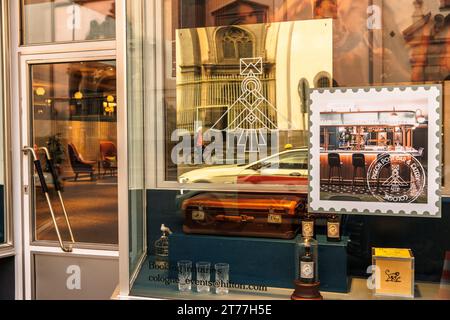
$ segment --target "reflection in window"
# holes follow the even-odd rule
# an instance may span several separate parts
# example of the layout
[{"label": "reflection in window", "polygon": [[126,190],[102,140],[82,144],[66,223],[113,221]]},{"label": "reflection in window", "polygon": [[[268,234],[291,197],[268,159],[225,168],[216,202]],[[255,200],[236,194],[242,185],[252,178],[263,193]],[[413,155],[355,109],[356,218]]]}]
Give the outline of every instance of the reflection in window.
[{"label": "reflection in window", "polygon": [[250,34],[244,30],[235,27],[223,28],[219,34],[221,40],[223,51],[223,59],[232,59],[237,60],[241,58],[253,57],[253,42]]},{"label": "reflection in window", "polygon": [[[176,127],[166,121],[167,142],[173,142],[173,131],[180,135],[180,129],[184,130],[185,139],[190,141],[192,152],[178,153],[176,159],[171,152],[166,163],[176,163],[176,168],[167,165],[166,178],[173,180],[195,169],[207,171],[209,166],[214,165],[214,170],[220,171],[220,165],[241,162],[248,164],[284,150],[286,145],[296,148],[305,146],[307,114],[300,107],[301,102],[298,96],[299,84],[302,78],[313,84],[317,74],[331,77],[332,50],[331,45],[321,45],[321,52],[312,54],[309,50],[317,44],[318,38],[312,35],[311,30],[316,30],[331,39],[332,32],[331,25],[315,20],[302,22],[245,25],[239,26],[181,29],[177,31],[176,123]],[[308,42],[311,46],[299,46],[297,39]],[[324,61],[328,71],[324,70],[324,66],[316,63],[317,60]],[[211,48],[217,48],[217,54],[211,54]],[[208,160],[209,152],[214,148],[210,157],[214,163]],[[214,144],[209,136],[214,133]],[[178,150],[172,147],[166,150]]]},{"label": "reflection in window", "polygon": [[[405,82],[442,81],[450,75],[450,65],[447,52],[449,47],[450,5],[449,0],[410,0],[382,1],[378,4],[367,1],[341,0],[303,0],[270,2],[257,0],[253,1],[234,0],[224,5],[221,1],[202,0],[200,5],[183,6],[183,11],[178,12],[176,3],[181,3],[182,1],[173,0],[172,13],[173,21],[182,21],[181,25],[172,24],[171,28],[252,24],[262,22],[274,22],[329,18],[333,18],[333,49],[334,53],[332,79],[341,86],[361,86]],[[230,44],[225,51],[231,55],[236,51]],[[185,16],[196,17],[195,23],[189,23]],[[172,41],[175,36],[175,31],[166,34]],[[371,23],[368,29],[368,12],[370,8]],[[199,24],[203,21],[204,25]]]},{"label": "reflection in window", "polygon": [[445,9],[450,7],[450,0],[441,0],[441,9]]},{"label": "reflection in window", "polygon": [[318,88],[327,88],[331,86],[332,85],[332,81],[331,76],[328,72],[321,72],[317,74],[314,80],[315,87]]},{"label": "reflection in window", "polygon": [[23,0],[23,18],[22,16],[23,32],[22,39],[24,44],[30,44],[59,42],[110,39],[115,39],[115,0]]},{"label": "reflection in window", "polygon": [[[173,0],[165,8],[164,17],[171,17],[170,23],[166,23],[164,36],[167,43],[175,44],[176,29],[217,26],[216,44],[202,53],[202,47],[192,47],[192,59],[177,63],[183,70],[177,78],[185,82],[184,89],[175,91],[175,73],[166,76],[164,85],[168,119],[176,117],[176,121],[168,120],[167,133],[175,126],[194,132],[192,118],[202,120],[208,127],[230,102],[234,101],[239,92],[239,81],[233,78],[237,72],[233,61],[247,55],[245,49],[240,50],[239,45],[230,39],[242,38],[237,30],[251,31],[253,46],[253,56],[266,57],[270,62],[270,53],[259,50],[264,46],[259,43],[261,34],[256,28],[258,22],[272,23],[277,22],[332,18],[333,30],[332,44],[333,56],[330,67],[325,59],[316,58],[316,63],[329,74],[316,73],[317,77],[309,82],[311,87],[355,87],[404,83],[422,83],[428,81],[441,81],[450,79],[450,61],[448,52],[450,47],[450,2],[446,0],[400,0],[394,1],[314,0],[270,1],[256,0],[249,1],[237,0],[225,2],[210,0],[188,2]],[[268,69],[272,66],[267,63],[267,88],[271,87],[272,79],[280,77],[281,68],[276,69],[279,75]],[[218,76],[229,77],[228,83],[225,87],[219,84]],[[177,66],[176,55],[167,53],[166,57],[173,57],[167,62]],[[222,129],[230,124],[227,118],[216,125]],[[174,169],[167,171],[167,179],[172,181]],[[206,73],[205,82],[199,83],[201,72]],[[223,38],[226,32],[240,36]],[[209,84],[213,89],[196,90]],[[172,150],[171,142],[167,142],[167,150]],[[191,42],[195,44],[201,40],[193,38]],[[266,44],[272,42],[271,38],[265,38]],[[197,113],[198,107],[206,108]],[[371,19],[368,25],[368,9]],[[170,153],[166,161],[170,163]],[[315,48],[318,55],[321,49]],[[269,98],[274,94],[268,91]],[[297,100],[293,94],[290,99]],[[300,96],[301,104],[305,98]],[[170,47],[171,52],[177,51]]]},{"label": "reflection in window", "polygon": [[[231,25],[246,24],[263,23],[267,21],[267,17],[268,5],[260,4],[255,1],[237,0],[217,9],[211,13],[215,21],[215,25]],[[218,1],[218,6],[222,6],[222,3]]]},{"label": "reflection in window", "polygon": [[[116,66],[114,61],[101,61],[34,65],[31,70],[32,80],[33,135],[35,147],[48,147],[63,187],[63,198],[70,218],[76,242],[117,244],[118,235],[117,230],[117,163],[118,159],[116,117],[118,107],[116,103]],[[35,179],[35,240],[56,240],[55,230],[49,214],[48,206]],[[61,214],[56,193],[51,187],[51,194],[57,215]],[[58,224],[63,231],[63,238],[68,239],[64,221],[58,220]],[[48,164],[43,165],[48,183],[52,186]],[[46,163],[43,156],[41,162]]]},{"label": "reflection in window", "polygon": [[318,19],[327,18],[334,18],[334,20],[337,16],[337,0],[315,0],[314,7],[314,18]]}]

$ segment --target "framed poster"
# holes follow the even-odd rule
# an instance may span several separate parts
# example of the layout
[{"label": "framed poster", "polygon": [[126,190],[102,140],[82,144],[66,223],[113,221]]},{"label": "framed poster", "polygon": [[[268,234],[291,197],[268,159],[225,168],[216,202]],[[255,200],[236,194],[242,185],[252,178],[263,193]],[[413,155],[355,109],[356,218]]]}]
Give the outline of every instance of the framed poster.
[{"label": "framed poster", "polygon": [[441,217],[441,125],[442,121],[441,108],[442,87],[437,85],[382,87],[340,89],[312,90],[310,110],[311,134],[310,157],[309,161],[310,175],[309,209],[313,212],[329,212],[344,213]]}]

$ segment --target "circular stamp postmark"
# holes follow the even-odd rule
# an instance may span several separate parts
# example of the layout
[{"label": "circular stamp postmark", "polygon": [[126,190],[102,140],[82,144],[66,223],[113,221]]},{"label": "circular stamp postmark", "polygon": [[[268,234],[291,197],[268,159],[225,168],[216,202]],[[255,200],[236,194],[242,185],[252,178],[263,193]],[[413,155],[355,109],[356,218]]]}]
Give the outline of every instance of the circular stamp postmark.
[{"label": "circular stamp postmark", "polygon": [[367,181],[368,189],[375,198],[381,202],[404,203],[409,203],[413,202],[422,195],[426,187],[426,172],[419,160],[409,153],[403,153],[393,154],[385,153],[378,156],[376,160],[370,165],[367,174]]}]

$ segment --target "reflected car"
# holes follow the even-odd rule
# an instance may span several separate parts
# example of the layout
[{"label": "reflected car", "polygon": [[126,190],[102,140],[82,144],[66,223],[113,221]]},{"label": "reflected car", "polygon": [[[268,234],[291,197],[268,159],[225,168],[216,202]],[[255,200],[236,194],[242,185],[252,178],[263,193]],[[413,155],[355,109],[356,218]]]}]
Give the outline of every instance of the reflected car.
[{"label": "reflected car", "polygon": [[250,164],[238,165],[219,165],[193,170],[183,174],[179,178],[179,182],[184,184],[191,183],[243,184],[273,184],[296,185],[306,185],[308,182],[308,148],[300,148],[285,151]]}]

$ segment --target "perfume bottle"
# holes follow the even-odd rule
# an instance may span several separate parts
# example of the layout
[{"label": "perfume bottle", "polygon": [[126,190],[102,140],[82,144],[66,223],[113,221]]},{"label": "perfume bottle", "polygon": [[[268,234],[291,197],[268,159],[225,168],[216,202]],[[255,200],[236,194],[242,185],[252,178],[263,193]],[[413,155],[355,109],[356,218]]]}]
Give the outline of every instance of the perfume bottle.
[{"label": "perfume bottle", "polygon": [[305,254],[301,257],[300,262],[300,281],[303,283],[314,283],[315,274],[314,269],[314,263],[313,258],[311,253],[311,249],[309,246],[305,247]]},{"label": "perfume bottle", "polygon": [[341,241],[340,222],[340,218],[336,215],[331,215],[328,217],[327,224],[327,241],[332,242],[339,242]]},{"label": "perfume bottle", "polygon": [[323,299],[320,293],[320,286],[318,270],[318,242],[312,238],[297,238],[296,245],[296,278],[294,282],[295,290],[291,297],[292,300],[319,300]]},{"label": "perfume bottle", "polygon": [[314,238],[314,221],[313,217],[309,214],[307,213],[304,219],[301,221],[302,235],[303,238]]},{"label": "perfume bottle", "polygon": [[169,235],[172,234],[171,230],[163,224],[162,223],[161,229],[162,235],[157,241],[156,240],[154,245],[155,251],[155,265],[160,269],[164,270],[168,270],[169,268]]},{"label": "perfume bottle", "polygon": [[297,274],[298,274],[297,279],[300,283],[307,284],[313,284],[318,282],[318,266],[317,262],[318,252],[318,244],[316,240],[312,238],[301,238],[297,240],[297,261],[298,265]]}]

